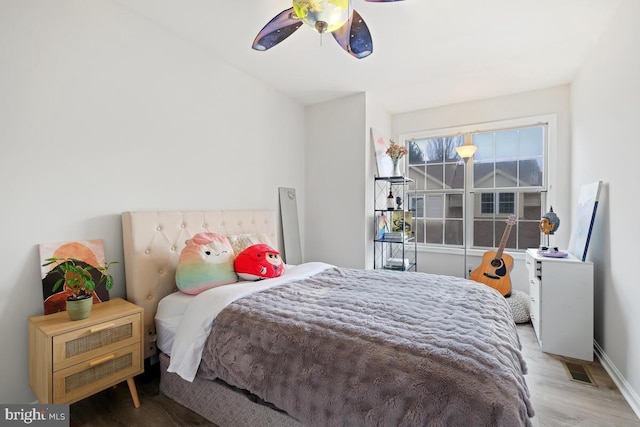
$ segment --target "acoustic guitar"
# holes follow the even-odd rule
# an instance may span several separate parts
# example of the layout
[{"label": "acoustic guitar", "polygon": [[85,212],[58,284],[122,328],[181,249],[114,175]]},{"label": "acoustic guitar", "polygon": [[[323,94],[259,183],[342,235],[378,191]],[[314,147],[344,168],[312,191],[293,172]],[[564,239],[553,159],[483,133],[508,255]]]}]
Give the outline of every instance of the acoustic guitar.
[{"label": "acoustic guitar", "polygon": [[470,275],[470,279],[487,285],[497,290],[505,297],[509,297],[511,293],[511,282],[510,273],[513,267],[514,260],[512,256],[503,253],[507,241],[512,227],[518,218],[514,215],[510,215],[507,221],[507,225],[505,229],[497,251],[489,251],[485,252],[480,266],[475,269]]}]

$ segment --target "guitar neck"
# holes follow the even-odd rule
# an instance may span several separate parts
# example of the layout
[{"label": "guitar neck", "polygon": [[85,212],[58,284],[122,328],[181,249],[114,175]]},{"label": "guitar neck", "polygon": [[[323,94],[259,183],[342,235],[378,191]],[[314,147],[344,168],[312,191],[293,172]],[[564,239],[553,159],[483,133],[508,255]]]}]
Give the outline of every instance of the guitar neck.
[{"label": "guitar neck", "polygon": [[495,259],[499,261],[502,257],[505,246],[506,248],[506,243],[508,239],[512,227],[512,223],[507,223],[506,227],[503,234],[502,238],[500,242],[499,247],[496,253]]}]

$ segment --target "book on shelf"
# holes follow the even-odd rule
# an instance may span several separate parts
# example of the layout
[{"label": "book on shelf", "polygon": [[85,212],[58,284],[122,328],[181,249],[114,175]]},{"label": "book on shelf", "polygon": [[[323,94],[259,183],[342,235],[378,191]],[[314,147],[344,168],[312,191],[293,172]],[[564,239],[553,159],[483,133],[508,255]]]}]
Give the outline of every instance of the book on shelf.
[{"label": "book on shelf", "polygon": [[399,269],[403,270],[409,268],[410,263],[408,258],[388,258],[385,264],[385,268],[390,269]]},{"label": "book on shelf", "polygon": [[404,232],[400,231],[387,231],[382,237],[382,239],[388,241],[401,242],[409,238],[411,236],[407,236]]}]

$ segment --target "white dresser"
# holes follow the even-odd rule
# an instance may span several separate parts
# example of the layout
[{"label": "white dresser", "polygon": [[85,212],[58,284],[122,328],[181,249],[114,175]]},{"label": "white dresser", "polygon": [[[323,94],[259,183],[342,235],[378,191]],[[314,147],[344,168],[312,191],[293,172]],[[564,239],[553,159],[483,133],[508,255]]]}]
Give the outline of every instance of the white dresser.
[{"label": "white dresser", "polygon": [[593,279],[593,264],[589,262],[582,262],[570,254],[565,258],[555,258],[539,255],[536,249],[528,249],[526,255],[526,265],[528,270],[531,319],[541,349],[546,352],[589,361],[593,361],[593,300],[594,296]]}]

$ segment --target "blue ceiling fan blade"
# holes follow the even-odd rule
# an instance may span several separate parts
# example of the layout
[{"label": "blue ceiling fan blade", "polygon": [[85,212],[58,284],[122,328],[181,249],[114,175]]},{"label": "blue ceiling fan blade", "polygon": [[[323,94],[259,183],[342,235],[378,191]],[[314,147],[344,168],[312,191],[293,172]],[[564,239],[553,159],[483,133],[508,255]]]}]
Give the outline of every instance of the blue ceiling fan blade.
[{"label": "blue ceiling fan blade", "polygon": [[300,27],[303,23],[297,16],[292,8],[290,8],[285,10],[273,18],[257,35],[252,45],[252,48],[259,51],[265,51],[276,45],[288,37]]},{"label": "blue ceiling fan blade", "polygon": [[361,59],[370,55],[373,51],[373,44],[370,32],[365,22],[359,14],[354,10],[349,20],[341,27],[332,33],[335,39],[342,48],[356,58]]}]

